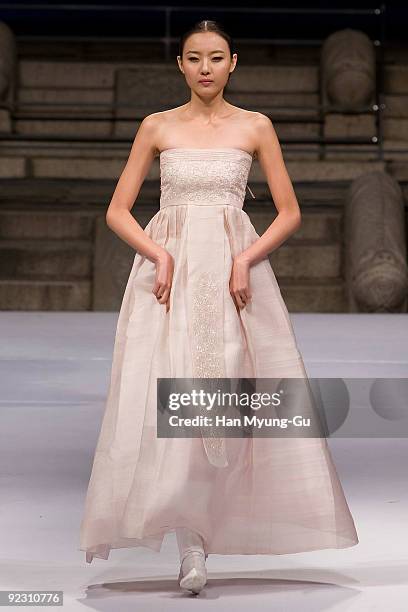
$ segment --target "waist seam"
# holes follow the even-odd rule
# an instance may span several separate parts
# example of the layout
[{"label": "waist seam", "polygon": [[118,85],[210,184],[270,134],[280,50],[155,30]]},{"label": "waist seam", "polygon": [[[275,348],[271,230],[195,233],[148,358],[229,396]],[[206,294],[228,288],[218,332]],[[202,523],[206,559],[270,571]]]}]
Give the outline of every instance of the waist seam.
[{"label": "waist seam", "polygon": [[243,203],[239,204],[225,203],[205,204],[185,203],[184,203],[179,203],[175,204],[167,204],[161,205],[160,203],[160,209],[161,209],[169,207],[182,206],[195,206],[200,207],[219,206],[231,206],[233,207],[242,209],[243,207]]}]

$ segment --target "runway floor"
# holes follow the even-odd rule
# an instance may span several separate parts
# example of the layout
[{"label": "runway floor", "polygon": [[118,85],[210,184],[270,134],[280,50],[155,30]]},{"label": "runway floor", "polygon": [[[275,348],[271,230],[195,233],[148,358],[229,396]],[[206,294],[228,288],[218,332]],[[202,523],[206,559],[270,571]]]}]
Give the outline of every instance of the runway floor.
[{"label": "runway floor", "polygon": [[[329,438],[329,444],[361,542],[354,548],[272,556],[210,555],[208,562],[208,584],[198,598],[183,593],[177,584],[178,554],[173,533],[166,538],[160,554],[145,548],[112,550],[108,561],[97,559],[88,565],[79,547],[79,530],[85,495],[108,387],[117,313],[77,313],[1,312],[0,321],[1,444],[0,448],[1,506],[0,535],[1,541],[0,590],[64,590],[64,610],[143,611],[204,609],[219,612],[249,610],[361,612],[376,610],[383,612],[406,611],[408,598],[408,447],[406,437]],[[309,377],[408,378],[408,315],[292,314],[291,318]]]}]

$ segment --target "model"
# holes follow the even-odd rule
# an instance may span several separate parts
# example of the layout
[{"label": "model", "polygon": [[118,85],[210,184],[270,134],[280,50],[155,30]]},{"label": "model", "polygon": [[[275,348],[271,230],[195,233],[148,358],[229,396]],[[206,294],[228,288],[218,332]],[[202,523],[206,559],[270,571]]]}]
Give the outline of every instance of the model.
[{"label": "model", "polygon": [[[325,438],[157,438],[157,378],[257,378],[292,377],[307,378],[286,307],[267,255],[297,230],[302,218],[272,122],[267,116],[231,105],[223,97],[224,88],[238,60],[229,35],[214,21],[201,21],[182,36],[177,61],[191,91],[191,99],[182,106],[145,117],[138,130],[127,162],[107,210],[107,225],[136,251],[119,315],[114,348],[110,387],[90,479],[80,537],[80,550],[85,550],[88,563],[95,557],[107,559],[111,548],[145,546],[160,552],[164,534],[175,531],[180,553],[180,587],[198,594],[206,582],[205,558],[210,554],[281,554],[352,546],[358,543],[355,527]],[[248,176],[255,156],[264,172],[279,214],[260,238],[243,208]],[[143,230],[130,212],[156,154],[160,157],[161,190],[160,209]]]}]

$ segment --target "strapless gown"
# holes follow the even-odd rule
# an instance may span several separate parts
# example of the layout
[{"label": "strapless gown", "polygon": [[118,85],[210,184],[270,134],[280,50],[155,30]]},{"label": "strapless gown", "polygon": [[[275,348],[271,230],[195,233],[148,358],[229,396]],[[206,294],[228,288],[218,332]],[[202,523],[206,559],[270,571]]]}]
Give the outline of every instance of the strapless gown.
[{"label": "strapless gown", "polygon": [[172,254],[175,263],[169,313],[152,292],[155,279],[155,264],[136,252],[121,306],[115,338],[110,384],[92,468],[80,531],[80,550],[85,551],[88,563],[95,557],[107,559],[111,549],[144,546],[159,552],[165,535],[183,525],[202,535],[207,554],[284,554],[328,548],[345,548],[358,544],[357,532],[325,438],[166,438],[157,438],[157,377],[240,378],[307,377],[285,304],[268,257],[250,267],[251,302],[238,313],[228,288],[233,258],[259,238],[243,206],[252,157],[248,152],[233,148],[194,149],[173,147],[160,154],[161,206],[145,228],[146,234]]}]

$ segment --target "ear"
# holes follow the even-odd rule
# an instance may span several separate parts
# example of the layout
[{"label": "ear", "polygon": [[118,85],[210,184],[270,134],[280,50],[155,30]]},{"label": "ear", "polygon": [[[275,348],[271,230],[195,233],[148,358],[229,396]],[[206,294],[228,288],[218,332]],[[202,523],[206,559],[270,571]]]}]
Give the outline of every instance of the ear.
[{"label": "ear", "polygon": [[180,71],[184,74],[184,72],[182,68],[181,58],[178,54],[177,59],[177,60]]}]

